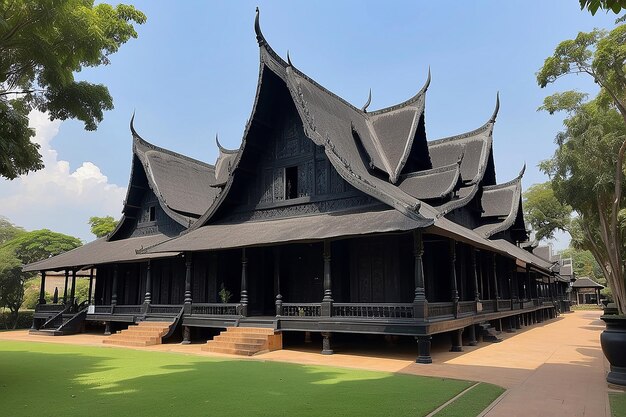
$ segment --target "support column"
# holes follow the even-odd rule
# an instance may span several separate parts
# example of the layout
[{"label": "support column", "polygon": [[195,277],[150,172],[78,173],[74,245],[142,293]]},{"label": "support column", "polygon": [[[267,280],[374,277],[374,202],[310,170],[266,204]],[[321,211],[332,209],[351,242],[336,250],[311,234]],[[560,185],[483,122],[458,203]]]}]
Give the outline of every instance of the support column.
[{"label": "support column", "polygon": [[327,332],[323,332],[321,333],[322,337],[322,349],[321,354],[326,355],[331,355],[334,353],[331,347],[330,343],[331,333]]},{"label": "support column", "polygon": [[190,327],[188,326],[183,326],[183,339],[181,343],[182,344],[184,345],[192,343],[191,342]]},{"label": "support column", "polygon": [[151,261],[149,260],[147,261],[146,270],[146,290],[144,300],[144,304],[148,305],[151,304],[151,291],[152,286],[151,271]]},{"label": "support column", "polygon": [[89,281],[88,300],[88,304],[91,305],[92,303],[93,284],[94,276],[93,272],[93,268],[90,269]]},{"label": "support column", "polygon": [[273,251],[274,253],[274,282],[276,294],[275,307],[276,305],[276,316],[282,316],[283,313],[282,302],[283,304],[280,286],[280,247],[275,247]]},{"label": "support column", "polygon": [[115,264],[114,267],[113,274],[112,287],[111,292],[112,290],[111,297],[111,305],[114,306],[117,304],[117,293],[118,279],[118,275],[119,269],[117,264]]},{"label": "support column", "polygon": [[526,299],[530,299],[532,298],[531,289],[531,278],[530,267],[527,263],[526,268],[526,279],[527,281],[524,287],[524,298]]},{"label": "support column", "polygon": [[46,271],[41,271],[41,279],[40,288],[39,299],[38,303],[41,304],[46,304],[45,295],[45,287]]},{"label": "support column", "polygon": [[498,287],[497,267],[496,256],[495,252],[492,256],[493,264],[493,275],[494,283],[495,301],[496,299],[495,307],[495,311],[499,311],[498,304],[498,300],[500,299]]},{"label": "support column", "polygon": [[473,324],[472,324],[467,328],[469,332],[469,342],[468,342],[470,346],[475,346],[479,343],[478,342],[476,338],[476,326]]},{"label": "support column", "polygon": [[185,252],[185,265],[186,267],[185,282],[184,305],[191,305],[192,301],[191,283],[192,277],[192,256],[190,252]]},{"label": "support column", "polygon": [[450,276],[451,296],[451,300],[454,304],[454,312],[456,318],[458,315],[458,309],[459,297],[457,287],[456,264],[456,243],[454,240],[450,240],[449,248],[450,264]]},{"label": "support column", "polygon": [[76,276],[76,269],[72,269],[72,280],[71,284],[70,301],[70,305],[72,305],[73,306],[75,302],[75,296]]},{"label": "support column", "polygon": [[66,304],[67,302],[67,294],[68,286],[69,274],[69,270],[67,269],[65,269],[65,278],[64,287],[63,300],[63,304]]},{"label": "support column", "polygon": [[459,329],[451,332],[451,346],[450,351],[453,352],[461,352],[463,351],[462,344],[462,337],[463,329]]},{"label": "support column", "polygon": [[476,253],[477,252],[475,249],[471,248],[471,272],[473,276],[474,290],[474,299],[477,303],[480,302],[480,294],[478,280],[477,266]]},{"label": "support column", "polygon": [[104,335],[107,336],[111,335],[111,323],[112,322],[109,321],[105,322],[105,326]]},{"label": "support column", "polygon": [[416,359],[416,363],[424,364],[428,364],[432,363],[431,350],[431,336],[417,336],[418,350],[418,358]]},{"label": "support column", "polygon": [[421,230],[417,230],[413,232],[413,243],[414,249],[413,253],[414,257],[414,281],[415,285],[414,304],[414,319],[426,319],[428,316],[428,303],[426,297],[423,264],[423,254],[424,250],[422,234]]},{"label": "support column", "polygon": [[241,282],[240,303],[242,304],[241,309],[241,316],[247,316],[248,299],[247,284],[247,265],[248,261],[246,255],[246,248],[242,248],[241,271]]},{"label": "support column", "polygon": [[324,240],[323,254],[324,264],[324,278],[323,282],[324,286],[324,296],[321,305],[321,315],[327,317],[332,315],[332,288],[331,265],[331,242],[328,240]]}]

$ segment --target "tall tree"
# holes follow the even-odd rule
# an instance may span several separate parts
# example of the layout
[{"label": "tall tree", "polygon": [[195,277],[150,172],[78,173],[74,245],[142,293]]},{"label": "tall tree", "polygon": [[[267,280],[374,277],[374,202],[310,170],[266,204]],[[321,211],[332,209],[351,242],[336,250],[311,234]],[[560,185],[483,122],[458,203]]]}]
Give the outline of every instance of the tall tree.
[{"label": "tall tree", "polygon": [[110,64],[109,56],[117,51],[122,44],[138,36],[133,24],[144,24],[146,16],[132,6],[121,4],[114,7],[105,3],[94,5],[94,0],[0,0],[0,138],[0,176],[11,179],[43,167],[38,145],[31,142],[34,131],[28,127],[28,113],[34,109],[48,113],[51,120],[74,118],[84,122],[86,130],[94,130],[103,117],[103,111],[113,109],[112,99],[105,85],[75,80],[74,74],[83,68]]},{"label": "tall tree", "polygon": [[537,240],[550,239],[554,238],[555,232],[560,230],[565,232],[569,231],[572,210],[571,207],[562,204],[555,196],[550,182],[531,185],[524,194],[524,209],[525,219],[535,232],[535,236]]},{"label": "tall tree", "polygon": [[116,228],[117,222],[112,216],[101,217],[93,216],[88,221],[91,227],[91,231],[95,236],[99,238],[105,236],[110,233]]},{"label": "tall tree", "polygon": [[23,302],[24,292],[24,276],[22,272],[22,263],[13,253],[10,249],[0,247],[0,307],[5,307],[10,310],[12,318],[13,329],[17,323],[19,309]]}]

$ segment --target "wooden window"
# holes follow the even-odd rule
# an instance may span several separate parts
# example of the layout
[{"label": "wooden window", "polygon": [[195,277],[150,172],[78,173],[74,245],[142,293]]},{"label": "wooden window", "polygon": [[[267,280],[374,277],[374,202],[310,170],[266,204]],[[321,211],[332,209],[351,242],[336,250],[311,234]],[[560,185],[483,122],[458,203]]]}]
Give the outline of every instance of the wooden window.
[{"label": "wooden window", "polygon": [[155,206],[150,206],[149,209],[149,221],[154,222],[152,221],[156,221],[156,213]]},{"label": "wooden window", "polygon": [[293,199],[298,197],[298,168],[299,167],[295,166],[285,168],[285,199]]}]

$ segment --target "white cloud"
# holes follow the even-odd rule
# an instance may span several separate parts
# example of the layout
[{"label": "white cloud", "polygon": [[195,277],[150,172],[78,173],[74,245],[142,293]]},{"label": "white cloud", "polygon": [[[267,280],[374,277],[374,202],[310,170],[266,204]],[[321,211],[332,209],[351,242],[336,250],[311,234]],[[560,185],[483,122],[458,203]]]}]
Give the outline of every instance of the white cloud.
[{"label": "white cloud", "polygon": [[103,174],[98,166],[88,161],[84,162],[72,172],[69,161],[59,160],[57,151],[52,148],[51,141],[59,133],[60,121],[51,122],[45,114],[33,111],[29,116],[30,126],[37,130],[33,141],[40,145],[40,151],[45,165],[44,169],[21,177],[12,181],[0,180],[0,215],[7,217],[14,223],[29,230],[45,228],[79,237],[85,241],[93,240],[94,236],[90,232],[87,222],[89,217],[110,215],[119,219],[126,188],[109,183],[107,176]]}]

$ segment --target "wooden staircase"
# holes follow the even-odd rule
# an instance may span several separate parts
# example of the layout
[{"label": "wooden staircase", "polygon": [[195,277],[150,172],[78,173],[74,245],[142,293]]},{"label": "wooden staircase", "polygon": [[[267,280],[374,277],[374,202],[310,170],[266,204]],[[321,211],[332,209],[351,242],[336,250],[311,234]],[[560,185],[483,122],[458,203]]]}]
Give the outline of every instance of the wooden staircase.
[{"label": "wooden staircase", "polygon": [[174,323],[168,322],[142,321],[136,325],[130,326],[126,329],[116,333],[103,340],[104,345],[105,344],[124,346],[147,346],[161,344],[163,335],[164,336],[169,332],[170,326]]},{"label": "wooden staircase", "polygon": [[282,349],[282,334],[270,328],[236,327],[230,327],[200,348],[204,351],[237,355],[250,356],[263,352],[278,350]]}]

